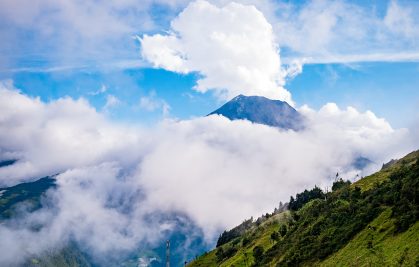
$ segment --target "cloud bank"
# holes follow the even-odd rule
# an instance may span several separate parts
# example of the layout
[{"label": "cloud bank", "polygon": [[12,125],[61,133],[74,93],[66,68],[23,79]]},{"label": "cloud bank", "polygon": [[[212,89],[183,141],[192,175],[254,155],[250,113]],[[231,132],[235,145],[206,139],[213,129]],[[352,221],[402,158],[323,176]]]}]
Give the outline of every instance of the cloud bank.
[{"label": "cloud bank", "polygon": [[[232,121],[217,115],[184,121],[163,121],[160,125],[150,128],[124,125],[109,121],[103,114],[97,112],[83,99],[64,98],[46,103],[22,94],[8,84],[2,83],[0,91],[0,159],[19,159],[14,165],[0,168],[0,185],[11,185],[49,175],[59,173],[56,178],[59,187],[48,194],[46,208],[0,225],[0,249],[0,265],[8,265],[26,257],[35,255],[71,240],[80,244],[95,257],[103,259],[134,248],[140,243],[155,242],[164,236],[166,230],[174,227],[175,223],[163,214],[183,214],[202,230],[208,241],[214,239],[221,230],[237,225],[245,218],[272,211],[278,201],[287,201],[290,195],[310,186],[330,186],[331,179],[337,171],[349,180],[366,174],[361,170],[356,170],[351,163],[361,155],[375,161],[375,169],[388,160],[417,148],[418,140],[406,129],[393,129],[384,119],[378,118],[371,112],[359,112],[353,108],[341,109],[334,104],[328,104],[316,111],[304,106],[300,110],[308,119],[307,129],[299,132],[281,130],[244,121]],[[32,225],[44,225],[40,231],[34,231]]]}]

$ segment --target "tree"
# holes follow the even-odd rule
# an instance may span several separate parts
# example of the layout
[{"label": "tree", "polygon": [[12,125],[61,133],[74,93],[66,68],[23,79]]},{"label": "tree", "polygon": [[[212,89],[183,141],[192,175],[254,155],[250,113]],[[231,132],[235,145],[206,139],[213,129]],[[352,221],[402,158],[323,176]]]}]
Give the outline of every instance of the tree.
[{"label": "tree", "polygon": [[217,261],[220,262],[224,259],[224,251],[222,247],[219,247],[216,251],[216,253]]},{"label": "tree", "polygon": [[285,224],[282,224],[279,230],[279,234],[283,237],[285,236],[287,232],[287,228]]},{"label": "tree", "polygon": [[274,231],[271,235],[271,240],[274,241],[278,241],[279,240],[279,236],[278,232]]},{"label": "tree", "polygon": [[305,190],[301,193],[297,194],[295,199],[291,196],[289,205],[289,209],[293,211],[299,210],[303,205],[314,199],[324,199],[324,194],[322,190],[318,187],[316,185],[313,189],[309,190]]},{"label": "tree", "polygon": [[255,246],[253,250],[253,255],[255,262],[256,265],[260,263],[262,261],[263,257],[264,251],[263,247],[262,247],[258,245],[259,246]]},{"label": "tree", "polygon": [[348,186],[352,183],[349,180],[345,181],[341,178],[340,179],[334,182],[332,186],[332,191],[335,191],[340,189],[346,186]]}]

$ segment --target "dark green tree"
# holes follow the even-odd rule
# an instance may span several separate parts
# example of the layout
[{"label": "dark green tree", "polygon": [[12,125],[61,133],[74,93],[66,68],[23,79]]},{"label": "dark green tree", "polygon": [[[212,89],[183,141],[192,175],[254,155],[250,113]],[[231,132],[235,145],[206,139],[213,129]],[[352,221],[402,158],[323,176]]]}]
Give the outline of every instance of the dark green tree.
[{"label": "dark green tree", "polygon": [[270,236],[272,241],[278,241],[279,240],[279,236],[278,232],[274,231],[271,235],[272,236]]},{"label": "dark green tree", "polygon": [[264,251],[263,247],[262,247],[258,245],[259,246],[255,246],[253,250],[253,254],[255,265],[257,266],[262,262],[263,258]]},{"label": "dark green tree", "polygon": [[283,238],[285,236],[287,232],[287,228],[285,224],[283,224],[280,226],[279,233]]}]

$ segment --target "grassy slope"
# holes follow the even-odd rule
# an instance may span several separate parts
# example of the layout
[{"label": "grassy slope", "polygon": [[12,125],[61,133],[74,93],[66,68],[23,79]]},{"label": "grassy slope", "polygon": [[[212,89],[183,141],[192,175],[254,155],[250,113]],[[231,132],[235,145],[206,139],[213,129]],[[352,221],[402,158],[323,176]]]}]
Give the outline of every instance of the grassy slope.
[{"label": "grassy slope", "polygon": [[[390,218],[391,212],[391,208],[386,208],[382,213],[360,232],[341,249],[337,252],[330,256],[322,262],[318,262],[314,265],[321,266],[374,266],[378,265],[385,266],[419,266],[419,222],[410,227],[407,231],[400,234],[393,234],[394,224],[393,219]],[[233,257],[218,263],[215,250],[201,256],[196,260],[187,266],[250,266],[253,261],[252,254],[253,248],[257,245],[262,245],[266,250],[272,246],[270,238],[271,233],[279,228],[279,222],[273,223],[268,227],[262,225],[249,231],[257,234],[248,246],[239,248],[237,252]],[[419,154],[419,151],[415,151],[401,159],[396,161],[382,170],[358,181],[351,185],[352,187],[359,186],[363,192],[373,188],[374,185],[380,184],[389,179],[390,174],[392,173],[403,165],[413,165]],[[222,246],[224,247],[231,246],[234,240]],[[275,261],[269,264],[275,267]],[[247,263],[245,260],[245,253],[247,256]],[[278,255],[278,261],[282,255]],[[310,267],[314,264],[310,262]]]},{"label": "grassy slope", "polygon": [[210,252],[201,256],[196,260],[187,266],[218,266],[222,267],[233,266],[239,267],[240,266],[249,266],[254,260],[252,254],[253,248],[258,245],[263,247],[265,251],[270,248],[273,244],[270,237],[273,232],[278,230],[280,225],[289,219],[290,215],[288,211],[274,215],[257,227],[256,226],[249,230],[244,236],[249,237],[252,241],[246,245],[242,246],[243,237],[240,237],[233,240],[222,246],[224,248],[231,246],[235,243],[237,243],[235,246],[240,250],[232,257],[227,259],[220,263],[217,262],[216,253],[216,249]]},{"label": "grassy slope", "polygon": [[[379,216],[366,228],[359,233],[342,249],[318,265],[321,266],[375,266],[379,265],[384,266],[414,266],[419,260],[419,221],[411,227],[406,232],[396,235],[393,234],[394,225],[393,221],[390,217],[392,210],[388,208]],[[370,241],[370,247],[367,245]]]}]

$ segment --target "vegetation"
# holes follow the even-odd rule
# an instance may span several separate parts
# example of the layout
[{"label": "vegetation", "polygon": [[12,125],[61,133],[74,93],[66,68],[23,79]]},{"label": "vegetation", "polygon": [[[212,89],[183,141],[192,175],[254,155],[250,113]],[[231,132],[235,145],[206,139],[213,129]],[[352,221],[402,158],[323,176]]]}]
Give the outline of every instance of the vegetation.
[{"label": "vegetation", "polygon": [[93,266],[89,262],[87,256],[82,253],[73,243],[68,246],[57,251],[46,252],[38,257],[34,257],[30,259],[21,266],[25,267],[51,267],[60,266],[89,267]]},{"label": "vegetation", "polygon": [[293,211],[295,211],[299,209],[305,204],[312,200],[317,199],[323,199],[325,195],[322,191],[321,189],[316,186],[311,190],[305,190],[301,193],[297,194],[295,199],[291,196],[289,204],[289,209]]},{"label": "vegetation", "polygon": [[[338,179],[332,186],[332,192],[323,192],[317,187],[310,190],[306,190],[290,199],[288,216],[284,216],[281,220],[271,221],[265,214],[265,222],[259,225],[254,223],[239,236],[235,236],[233,240],[225,242],[217,248],[234,247],[234,253],[217,261],[211,261],[212,252],[200,257],[189,266],[336,266],[369,266],[373,265],[392,266],[419,266],[419,249],[417,245],[419,241],[419,208],[418,204],[419,178],[419,152],[414,152],[399,160],[393,161],[380,171],[353,184],[342,179]],[[282,214],[274,214],[272,218],[279,218]]]},{"label": "vegetation", "polygon": [[240,236],[247,230],[252,226],[253,218],[248,219],[250,220],[245,220],[243,223],[238,226],[234,228],[229,231],[224,231],[220,236],[217,242],[216,248]]},{"label": "vegetation", "polygon": [[38,209],[42,207],[42,196],[47,190],[56,186],[54,178],[50,177],[45,177],[33,182],[23,183],[11,187],[5,188],[0,188],[0,222],[5,219],[11,218],[17,214],[22,209],[30,212]]}]

